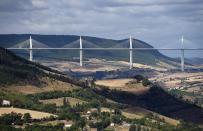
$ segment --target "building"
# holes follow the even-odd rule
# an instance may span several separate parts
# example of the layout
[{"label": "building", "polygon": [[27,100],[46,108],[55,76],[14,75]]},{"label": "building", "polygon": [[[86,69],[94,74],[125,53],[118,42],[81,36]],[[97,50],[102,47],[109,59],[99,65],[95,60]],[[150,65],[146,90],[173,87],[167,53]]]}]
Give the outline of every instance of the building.
[{"label": "building", "polygon": [[10,106],[11,104],[10,105],[10,101],[6,100],[3,100],[2,103],[3,106]]},{"label": "building", "polygon": [[115,125],[114,123],[110,123],[111,128],[112,126],[116,126]]},{"label": "building", "polygon": [[65,121],[64,124],[64,128],[70,128],[74,123],[71,121]]}]

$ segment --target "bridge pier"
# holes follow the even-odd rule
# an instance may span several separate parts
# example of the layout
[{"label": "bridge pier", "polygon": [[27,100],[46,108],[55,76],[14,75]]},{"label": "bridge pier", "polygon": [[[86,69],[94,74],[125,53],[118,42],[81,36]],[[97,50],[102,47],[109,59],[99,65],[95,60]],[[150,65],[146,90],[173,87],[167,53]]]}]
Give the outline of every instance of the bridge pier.
[{"label": "bridge pier", "polygon": [[133,67],[133,58],[132,45],[132,39],[130,35],[129,41],[130,41],[129,54],[130,56],[129,61],[130,69],[134,68]]},{"label": "bridge pier", "polygon": [[28,60],[33,61],[33,56],[32,43],[32,39],[30,35],[30,50],[29,48],[30,59]]},{"label": "bridge pier", "polygon": [[182,49],[181,52],[181,70],[183,73],[185,69],[184,68],[184,49]]},{"label": "bridge pier", "polygon": [[182,35],[181,42],[181,70],[183,73],[185,69],[183,68],[185,68],[184,65],[185,64],[184,59],[184,48],[183,50],[184,37]]},{"label": "bridge pier", "polygon": [[82,39],[80,35],[80,65],[82,68],[83,64],[83,56],[82,43]]}]

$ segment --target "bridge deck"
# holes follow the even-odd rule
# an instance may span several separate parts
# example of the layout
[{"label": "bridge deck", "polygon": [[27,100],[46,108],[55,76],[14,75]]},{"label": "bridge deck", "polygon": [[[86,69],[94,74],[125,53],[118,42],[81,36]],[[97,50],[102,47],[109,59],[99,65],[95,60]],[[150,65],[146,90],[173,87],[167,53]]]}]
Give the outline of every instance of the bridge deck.
[{"label": "bridge deck", "polygon": [[27,48],[8,48],[6,49],[13,50],[203,50],[203,48],[131,48],[133,49],[127,48],[81,48],[83,49],[79,48],[31,48],[33,49]]}]

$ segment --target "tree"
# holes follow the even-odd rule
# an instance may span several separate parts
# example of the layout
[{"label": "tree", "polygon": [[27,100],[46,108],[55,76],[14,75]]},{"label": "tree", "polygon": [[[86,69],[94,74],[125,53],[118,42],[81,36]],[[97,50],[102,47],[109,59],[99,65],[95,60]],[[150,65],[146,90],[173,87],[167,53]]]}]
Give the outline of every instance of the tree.
[{"label": "tree", "polygon": [[114,111],[115,114],[117,115],[121,115],[122,113],[120,109],[116,108]]},{"label": "tree", "polygon": [[129,131],[136,131],[136,124],[135,126],[134,124],[130,126]]},{"label": "tree", "polygon": [[141,131],[141,125],[138,124],[137,127],[137,131]]},{"label": "tree", "polygon": [[116,115],[112,116],[112,122],[117,124],[121,124],[122,122],[122,116],[120,115]]},{"label": "tree", "polygon": [[13,100],[12,103],[13,106],[16,107],[23,107],[23,102],[19,100]]},{"label": "tree", "polygon": [[145,78],[141,75],[137,75],[133,78],[135,79],[139,82],[143,80]]},{"label": "tree", "polygon": [[142,81],[143,86],[147,86],[151,84],[151,82],[146,78],[145,77]]},{"label": "tree", "polygon": [[30,113],[25,113],[23,117],[24,123],[29,123],[31,119],[31,117]]},{"label": "tree", "polygon": [[21,119],[22,115],[23,114],[12,112],[9,114],[3,114],[0,118],[0,124],[7,125],[11,125],[13,123],[17,125],[21,125],[22,123]]},{"label": "tree", "polygon": [[63,104],[64,106],[67,105],[67,100],[64,96],[63,100]]},{"label": "tree", "polygon": [[82,129],[84,128],[86,124],[86,120],[84,118],[80,118],[80,120],[76,122],[76,125]]},{"label": "tree", "polygon": [[95,87],[95,83],[96,79],[94,76],[91,81],[91,87],[94,88]]},{"label": "tree", "polygon": [[55,113],[56,111],[56,107],[57,109],[56,104],[45,104],[43,107],[43,111],[45,111],[51,113]]}]

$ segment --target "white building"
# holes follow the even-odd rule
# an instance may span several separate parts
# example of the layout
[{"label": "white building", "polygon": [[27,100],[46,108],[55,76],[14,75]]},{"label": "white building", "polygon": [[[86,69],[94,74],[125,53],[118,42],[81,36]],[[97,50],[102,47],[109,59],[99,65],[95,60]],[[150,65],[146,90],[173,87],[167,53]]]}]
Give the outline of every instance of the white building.
[{"label": "white building", "polygon": [[65,128],[69,128],[73,125],[71,124],[65,124],[65,126],[64,124]]},{"label": "white building", "polygon": [[64,124],[64,128],[70,128],[73,124],[73,122],[71,121],[65,121]]},{"label": "white building", "polygon": [[6,100],[3,100],[2,103],[3,106],[10,106],[10,101]]},{"label": "white building", "polygon": [[110,126],[115,126],[115,124],[113,123],[111,123]]}]

